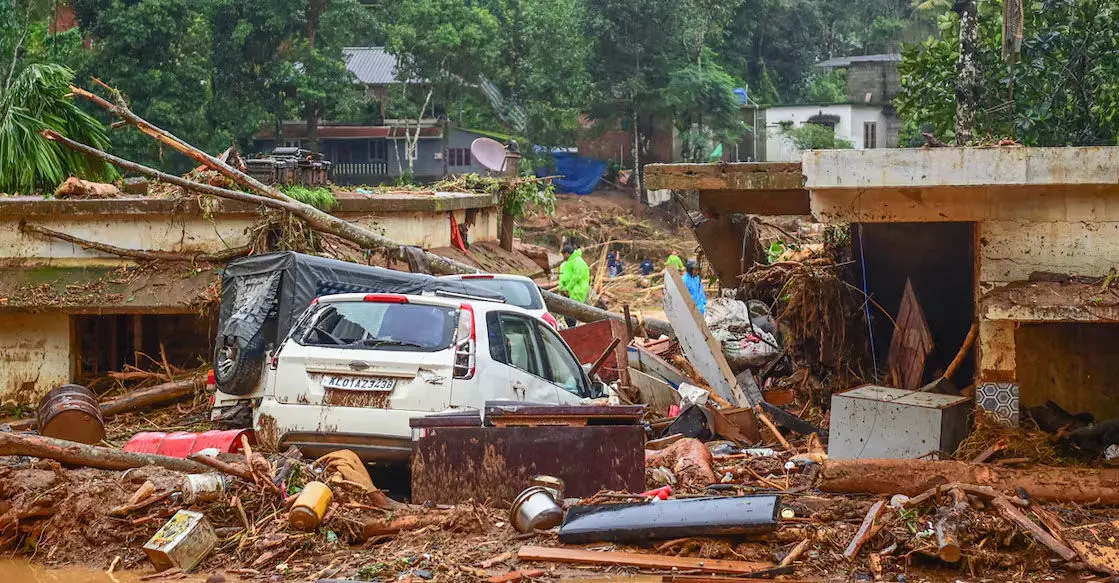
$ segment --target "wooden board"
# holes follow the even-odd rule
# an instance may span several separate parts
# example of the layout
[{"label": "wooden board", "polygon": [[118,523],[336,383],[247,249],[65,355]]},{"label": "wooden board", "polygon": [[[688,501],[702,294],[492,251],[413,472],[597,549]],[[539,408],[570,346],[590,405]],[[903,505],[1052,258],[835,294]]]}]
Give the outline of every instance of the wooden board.
[{"label": "wooden board", "polygon": [[638,402],[646,405],[648,409],[663,417],[667,415],[670,406],[681,402],[680,395],[671,385],[664,381],[635,369],[631,367],[628,372],[631,385],[636,389]]},{"label": "wooden board", "polygon": [[740,386],[723,353],[721,345],[712,335],[690,296],[679,273],[673,269],[666,269],[665,273],[664,304],[665,312],[677,336],[677,339],[689,361],[721,398],[741,407],[752,407],[763,401],[762,396],[755,386],[751,393],[744,392]]},{"label": "wooden board", "polygon": [[525,546],[518,551],[518,558],[523,561],[537,561],[594,565],[628,566],[653,569],[670,569],[693,570],[710,573],[747,574],[772,567],[772,563],[751,562],[731,560],[694,558],[616,551],[592,551],[580,549]]},{"label": "wooden board", "polygon": [[932,335],[910,280],[907,279],[896,321],[897,325],[891,341],[888,358],[888,364],[899,389],[916,390],[921,387],[927,358],[933,347]]},{"label": "wooden board", "polygon": [[1119,574],[1119,521],[1114,521],[1075,527],[1065,528],[1060,533],[1068,544],[1094,571]]}]

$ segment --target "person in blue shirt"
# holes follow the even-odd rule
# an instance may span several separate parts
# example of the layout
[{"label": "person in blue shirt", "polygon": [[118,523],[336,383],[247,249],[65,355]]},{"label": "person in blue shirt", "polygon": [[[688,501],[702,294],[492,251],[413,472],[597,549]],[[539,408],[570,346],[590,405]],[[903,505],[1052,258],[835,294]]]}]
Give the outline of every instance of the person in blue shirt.
[{"label": "person in blue shirt", "polygon": [[649,257],[645,257],[642,262],[640,266],[640,271],[642,276],[646,277],[651,276],[656,267],[653,262]]},{"label": "person in blue shirt", "polygon": [[700,314],[704,316],[707,301],[706,294],[696,259],[689,259],[686,264],[683,280],[687,289],[695,304]]}]

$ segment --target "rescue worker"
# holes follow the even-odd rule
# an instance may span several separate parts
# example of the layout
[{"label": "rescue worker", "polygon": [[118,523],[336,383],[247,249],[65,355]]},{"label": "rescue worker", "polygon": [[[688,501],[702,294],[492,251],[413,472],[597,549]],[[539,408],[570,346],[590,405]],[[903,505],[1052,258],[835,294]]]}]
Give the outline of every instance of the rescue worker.
[{"label": "rescue worker", "polygon": [[645,257],[640,265],[640,272],[643,277],[647,277],[651,276],[655,268],[653,261],[649,258]]},{"label": "rescue worker", "polygon": [[704,316],[707,302],[705,289],[698,265],[696,259],[689,259],[685,267],[686,272],[683,278],[684,283],[700,314]]},{"label": "rescue worker", "polygon": [[685,266],[683,261],[675,253],[671,253],[667,259],[665,263],[665,269],[671,268],[675,269],[682,274],[685,270]]},{"label": "rescue worker", "polygon": [[[562,251],[564,260],[559,269],[560,273],[558,290],[561,294],[581,303],[585,303],[590,290],[590,271],[588,265],[582,257],[582,249],[575,249],[570,245],[565,245]],[[576,326],[576,320],[570,317],[564,317],[568,327]]]}]

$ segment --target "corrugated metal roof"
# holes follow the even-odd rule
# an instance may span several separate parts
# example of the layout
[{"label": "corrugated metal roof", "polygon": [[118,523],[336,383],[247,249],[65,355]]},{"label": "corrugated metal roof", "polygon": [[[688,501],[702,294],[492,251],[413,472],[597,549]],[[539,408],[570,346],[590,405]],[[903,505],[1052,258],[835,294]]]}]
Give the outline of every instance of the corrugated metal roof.
[{"label": "corrugated metal roof", "polygon": [[397,60],[394,56],[386,52],[384,47],[348,47],[343,49],[343,54],[349,70],[354,73],[357,78],[361,83],[371,85],[386,85],[399,82],[396,75]]},{"label": "corrugated metal roof", "polygon": [[834,68],[847,67],[853,63],[866,62],[899,62],[902,55],[894,53],[888,53],[886,54],[864,55],[857,56],[839,57],[826,60],[816,64],[817,67]]}]

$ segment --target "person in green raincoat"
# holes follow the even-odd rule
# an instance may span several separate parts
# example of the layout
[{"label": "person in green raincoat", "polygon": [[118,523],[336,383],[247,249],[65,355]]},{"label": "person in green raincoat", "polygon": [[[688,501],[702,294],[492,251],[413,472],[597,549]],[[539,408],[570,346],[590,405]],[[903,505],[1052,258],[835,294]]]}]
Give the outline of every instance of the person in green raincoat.
[{"label": "person in green raincoat", "polygon": [[676,270],[681,273],[685,271],[685,265],[683,261],[674,253],[670,254],[665,263],[665,268],[672,268]]},{"label": "person in green raincoat", "polygon": [[[563,294],[576,301],[585,303],[589,294],[590,286],[590,271],[588,265],[582,257],[582,249],[573,249],[571,245],[565,245],[562,251],[564,260],[559,269],[559,281],[558,290]],[[568,326],[575,326],[575,321],[571,318],[565,317]]]}]

